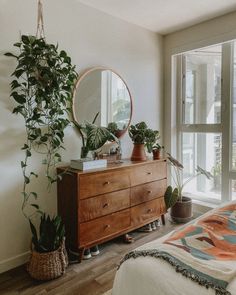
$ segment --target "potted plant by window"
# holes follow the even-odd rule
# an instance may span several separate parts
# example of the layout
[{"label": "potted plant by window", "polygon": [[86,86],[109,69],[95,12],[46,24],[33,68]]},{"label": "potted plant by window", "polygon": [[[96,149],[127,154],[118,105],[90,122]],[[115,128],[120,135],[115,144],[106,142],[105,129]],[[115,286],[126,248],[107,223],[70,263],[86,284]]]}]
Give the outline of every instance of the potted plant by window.
[{"label": "potted plant by window", "polygon": [[[36,192],[30,190],[28,184],[32,183],[38,175],[29,169],[30,165],[29,161],[35,153],[42,155],[42,163],[45,169],[45,175],[48,181],[49,187],[62,176],[57,176],[54,169],[57,163],[61,162],[60,150],[63,148],[64,130],[71,122],[66,118],[67,112],[71,113],[72,91],[77,74],[70,58],[65,51],[58,51],[58,46],[46,43],[44,38],[37,39],[36,37],[23,35],[20,42],[13,44],[20,50],[19,54],[7,53],[4,55],[16,58],[17,63],[16,68],[12,75],[14,80],[11,83],[11,95],[17,104],[12,113],[21,115],[24,120],[26,135],[26,142],[21,148],[25,154],[24,160],[21,163],[23,178],[23,185],[22,194],[23,198],[22,211],[27,220],[29,221],[32,233],[32,244],[33,246],[30,265],[34,264],[34,267],[29,267],[30,273],[34,278],[43,279],[52,279],[60,275],[64,272],[63,267],[58,271],[50,273],[43,273],[48,271],[48,264],[45,252],[54,260],[60,259],[63,265],[65,258],[63,241],[64,235],[63,226],[59,217],[51,218],[45,216],[37,203],[38,195]],[[37,231],[33,224],[33,219],[41,215],[41,222],[38,230],[39,234],[39,238],[37,240]],[[30,271],[36,266],[32,261],[37,253],[37,265],[39,277]],[[58,257],[57,252],[61,252]]]},{"label": "potted plant by window", "polygon": [[194,174],[185,181],[182,180],[182,172],[184,168],[182,164],[168,153],[167,152],[168,157],[167,158],[172,168],[173,166],[174,175],[171,174],[176,187],[173,191],[172,186],[168,186],[166,191],[165,196],[166,209],[170,208],[170,216],[174,222],[183,223],[188,222],[192,217],[192,199],[188,197],[183,195],[183,190],[186,184],[198,176],[203,175],[209,179],[213,177],[211,173],[198,166],[197,167]]}]

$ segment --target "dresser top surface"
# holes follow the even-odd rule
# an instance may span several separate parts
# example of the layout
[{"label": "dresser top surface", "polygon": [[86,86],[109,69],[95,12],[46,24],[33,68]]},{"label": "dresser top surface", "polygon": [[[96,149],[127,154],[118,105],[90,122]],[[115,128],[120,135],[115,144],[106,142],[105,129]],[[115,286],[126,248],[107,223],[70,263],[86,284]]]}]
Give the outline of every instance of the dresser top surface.
[{"label": "dresser top surface", "polygon": [[79,174],[88,174],[92,173],[103,172],[111,170],[121,169],[131,167],[141,166],[149,164],[153,164],[155,163],[162,162],[166,161],[166,158],[162,158],[159,160],[155,160],[149,159],[145,161],[135,161],[135,162],[128,159],[123,159],[118,161],[114,163],[110,163],[106,166],[108,167],[94,169],[84,170],[84,171],[71,168],[69,165],[70,164],[66,165],[56,168],[59,170],[60,173],[60,170],[65,171],[71,172]]}]

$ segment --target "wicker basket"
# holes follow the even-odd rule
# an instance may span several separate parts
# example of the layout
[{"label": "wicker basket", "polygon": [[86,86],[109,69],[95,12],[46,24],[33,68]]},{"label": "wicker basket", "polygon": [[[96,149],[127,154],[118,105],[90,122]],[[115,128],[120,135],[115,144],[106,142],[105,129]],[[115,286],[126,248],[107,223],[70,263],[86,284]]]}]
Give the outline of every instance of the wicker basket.
[{"label": "wicker basket", "polygon": [[65,270],[68,265],[68,258],[65,247],[65,243],[64,240],[62,244],[56,251],[45,253],[41,253],[34,251],[36,250],[31,249],[31,255],[30,260],[27,266],[27,270],[32,278],[45,281],[47,280],[51,280],[59,277],[65,273]]}]

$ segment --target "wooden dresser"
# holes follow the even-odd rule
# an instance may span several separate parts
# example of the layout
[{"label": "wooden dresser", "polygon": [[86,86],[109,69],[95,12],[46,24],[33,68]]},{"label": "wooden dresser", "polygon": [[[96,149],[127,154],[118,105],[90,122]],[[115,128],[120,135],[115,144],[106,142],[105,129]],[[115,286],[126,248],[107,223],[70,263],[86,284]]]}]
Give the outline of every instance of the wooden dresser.
[{"label": "wooden dresser", "polygon": [[80,253],[80,259],[84,249],[95,245],[129,232],[157,219],[161,216],[164,224],[165,205],[163,196],[165,192],[167,184],[167,170],[166,159],[152,161],[138,162],[123,161],[121,164],[113,164],[104,169],[81,171],[68,168],[69,167],[58,168],[58,174],[66,169],[67,171],[62,178],[57,184],[58,194],[58,214],[62,216],[66,229],[67,246],[71,251]]}]

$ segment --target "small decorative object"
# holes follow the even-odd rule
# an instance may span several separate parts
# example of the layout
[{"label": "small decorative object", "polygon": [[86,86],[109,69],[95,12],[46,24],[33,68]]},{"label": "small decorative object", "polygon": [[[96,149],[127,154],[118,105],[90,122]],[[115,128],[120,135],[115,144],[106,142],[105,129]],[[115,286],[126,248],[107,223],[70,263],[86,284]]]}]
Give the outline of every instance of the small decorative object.
[{"label": "small decorative object", "polygon": [[174,172],[173,180],[174,180],[176,187],[173,191],[172,186],[168,186],[164,196],[165,200],[166,207],[167,211],[170,207],[171,209],[170,214],[173,221],[179,223],[185,223],[192,219],[192,199],[183,195],[183,190],[185,185],[193,179],[198,176],[203,175],[210,179],[213,177],[211,173],[198,166],[197,166],[195,174],[190,177],[183,183],[182,176],[182,172],[184,168],[182,164],[168,153],[167,152],[168,157],[167,158]]},{"label": "small decorative object", "polygon": [[154,145],[159,137],[159,131],[148,128],[145,122],[140,122],[135,125],[131,125],[129,129],[129,135],[131,138],[134,144],[134,146],[131,158],[132,161],[143,161],[147,160],[147,159],[144,147],[146,146],[148,150],[148,151],[152,152],[152,149]]},{"label": "small decorative object", "polygon": [[85,159],[71,160],[71,162],[70,167],[74,169],[83,170],[83,171],[93,169],[95,169],[107,167],[107,160],[105,159],[96,160],[92,160],[88,158],[83,158]]},{"label": "small decorative object", "polygon": [[[64,228],[59,217],[51,219],[44,214],[37,203],[38,194],[32,190],[34,178],[38,178],[37,174],[29,169],[30,165],[29,161],[36,153],[43,156],[42,163],[45,169],[44,173],[48,181],[48,189],[62,175],[55,175],[55,167],[61,160],[60,150],[63,148],[64,131],[70,122],[66,115],[71,112],[72,96],[73,86],[77,76],[74,65],[71,64],[71,59],[64,50],[59,51],[57,45],[47,43],[45,39],[42,12],[42,4],[40,0],[38,2],[38,23],[36,36],[32,36],[22,35],[20,41],[13,45],[19,49],[19,53],[6,53],[5,55],[16,59],[17,65],[15,70],[12,74],[13,80],[11,83],[11,96],[17,104],[12,113],[21,115],[24,120],[26,135],[26,141],[21,149],[25,154],[21,166],[24,180],[22,192],[23,200],[22,207],[22,212],[27,220],[29,221],[32,232],[32,242],[34,246],[28,268],[29,272],[34,278],[41,279],[51,279],[63,274],[66,266],[64,249]],[[41,223],[39,229],[40,238],[37,238],[37,232],[32,222],[33,218],[41,215]],[[31,190],[27,184],[31,184]]]},{"label": "small decorative object", "polygon": [[65,273],[65,270],[68,265],[68,258],[66,253],[64,240],[65,232],[64,226],[60,217],[58,216],[52,218],[44,214],[41,216],[39,236],[38,235],[35,227],[31,221],[30,222],[32,237],[31,258],[27,266],[27,269],[32,278],[39,280],[51,280],[61,276]]}]

